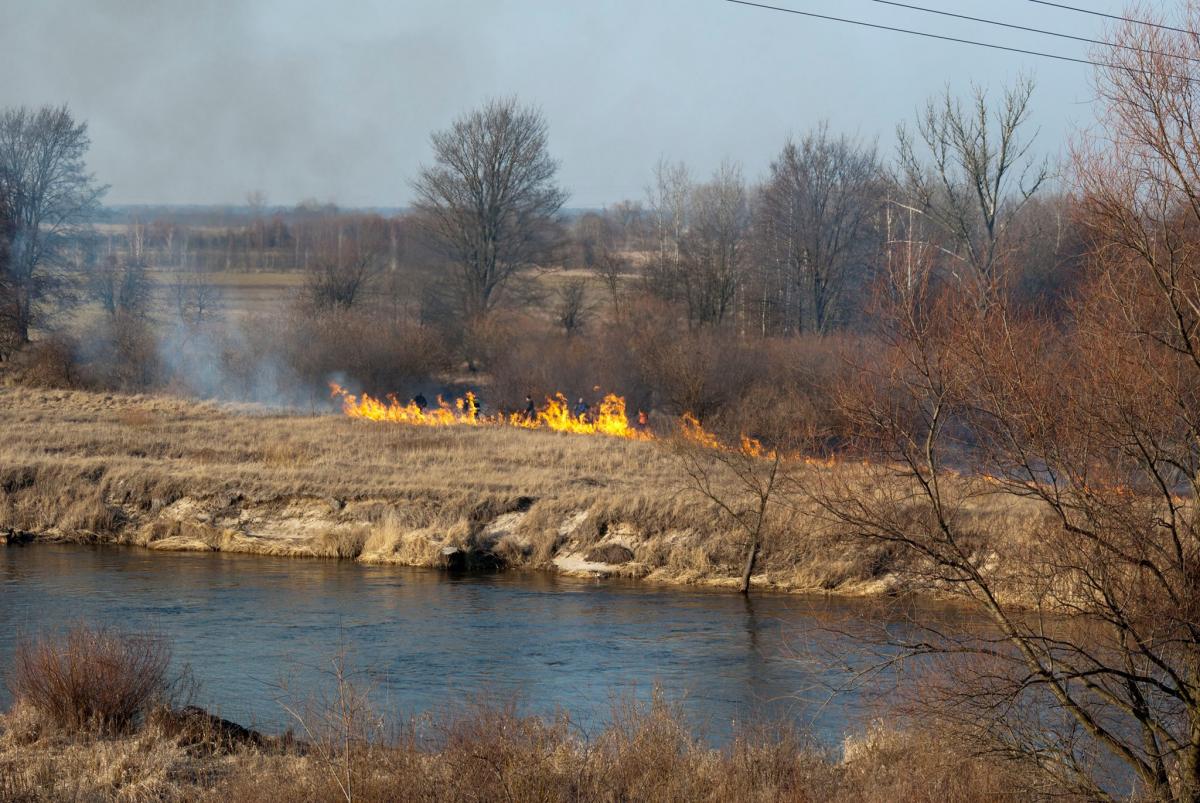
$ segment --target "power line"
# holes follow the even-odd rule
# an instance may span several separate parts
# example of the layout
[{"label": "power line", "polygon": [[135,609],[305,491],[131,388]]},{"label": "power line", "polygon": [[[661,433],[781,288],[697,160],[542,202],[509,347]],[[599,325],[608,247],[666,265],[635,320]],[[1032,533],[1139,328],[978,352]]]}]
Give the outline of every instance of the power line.
[{"label": "power line", "polygon": [[1198,34],[1194,31],[1144,20],[1106,13],[1084,8],[1076,7],[1046,0],[1030,0],[1030,2],[1045,6],[1102,17],[1119,21],[1147,26],[1194,36]]},{"label": "power line", "polygon": [[1031,50],[955,37],[928,32],[820,14],[744,0],[726,0],[726,2],[767,10],[782,12],[812,18],[830,21],[939,40],[1051,59],[1100,67],[1113,67],[1111,65],[1089,59]]},{"label": "power line", "polygon": [[745,0],[724,0],[730,3],[767,10],[775,11],[812,18],[943,41],[1002,51],[1103,68],[1121,70],[1129,73],[1151,75],[1191,82],[1198,80],[1188,76],[1157,73],[1146,71],[1123,65],[1096,61],[1091,59],[1033,50],[932,33],[927,31],[916,30],[821,14]]},{"label": "power line", "polygon": [[870,0],[870,2],[931,14],[1002,27],[1009,29],[1056,37],[1085,43],[1110,47],[1148,54],[1199,62],[1200,58],[1172,54],[1086,37],[984,18],[888,0]]}]

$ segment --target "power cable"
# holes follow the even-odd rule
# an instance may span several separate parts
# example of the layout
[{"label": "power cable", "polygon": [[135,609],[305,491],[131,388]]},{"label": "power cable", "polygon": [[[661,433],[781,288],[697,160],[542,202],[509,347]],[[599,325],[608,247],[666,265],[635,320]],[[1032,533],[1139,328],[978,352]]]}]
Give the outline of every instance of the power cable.
[{"label": "power cable", "polygon": [[1179,33],[1196,36],[1197,32],[1186,29],[1134,18],[1092,10],[1044,0],[1030,0],[1030,2],[1045,6],[1086,14],[1097,16],[1119,21],[1147,26]]},{"label": "power cable", "polygon": [[782,12],[805,17],[916,36],[931,39],[1067,62],[1123,71],[1138,74],[1154,75],[1192,82],[1198,80],[1187,76],[1154,73],[1123,65],[1096,61],[1091,59],[1033,50],[985,42],[929,32],[821,14],[745,0],[725,0],[726,2],[760,9]]},{"label": "power cable", "polygon": [[1001,27],[1016,30],[1071,40],[1096,45],[1110,47],[1148,54],[1199,62],[1200,58],[1166,53],[1134,46],[1109,42],[1099,39],[1053,31],[996,20],[978,17],[889,0],[868,0],[878,4]]}]

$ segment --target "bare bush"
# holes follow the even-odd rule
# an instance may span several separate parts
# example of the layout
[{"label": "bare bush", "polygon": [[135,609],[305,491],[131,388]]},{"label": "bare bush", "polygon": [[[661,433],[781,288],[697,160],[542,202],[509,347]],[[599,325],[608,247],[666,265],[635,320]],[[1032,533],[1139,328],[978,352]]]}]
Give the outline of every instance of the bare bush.
[{"label": "bare bush", "polygon": [[676,416],[687,411],[704,421],[737,400],[762,375],[759,350],[713,331],[683,332],[650,319],[631,335],[632,349],[641,379],[652,391],[657,404]]},{"label": "bare bush", "polygon": [[591,309],[587,299],[587,281],[583,279],[570,279],[557,290],[556,320],[566,336],[570,337],[581,333],[591,313]]},{"label": "bare bush", "polygon": [[90,387],[131,391],[142,391],[160,388],[167,378],[159,355],[158,338],[151,323],[143,318],[119,311],[114,315],[103,319],[88,329],[80,339],[76,357],[81,382]]},{"label": "bare bush", "polygon": [[72,339],[60,334],[31,344],[14,355],[8,370],[9,374],[16,382],[30,387],[67,388],[77,386],[79,379],[75,355],[78,344]]},{"label": "bare bush", "polygon": [[104,628],[97,629],[79,625],[60,637],[47,637],[19,643],[8,685],[15,699],[31,706],[55,726],[71,732],[94,730],[106,733],[124,732],[138,725],[153,706],[164,699],[169,690],[168,668],[170,663],[170,649],[163,640]]},{"label": "bare bush", "polygon": [[483,327],[472,327],[471,336],[478,342],[488,339],[488,346],[479,348],[488,361],[482,365],[491,375],[489,398],[498,406],[518,410],[526,393],[539,400],[560,391],[573,398],[583,396],[597,403],[601,392],[616,391],[625,395],[632,409],[645,397],[624,352],[625,343],[619,332],[603,331],[584,337],[567,337],[560,332],[547,330],[544,323],[508,316],[502,320],[493,315],[492,321]]},{"label": "bare bush", "polygon": [[[724,803],[733,800],[852,800],[877,801],[910,800],[964,803],[1012,800],[1022,768],[966,754],[959,746],[926,732],[877,732],[873,741],[857,751],[854,760],[843,765],[795,734],[767,731],[742,733],[726,750],[709,749],[692,737],[669,704],[640,706],[587,744],[571,737],[572,722],[521,717],[501,709],[447,724],[449,746],[439,751],[423,750],[412,741],[398,749],[378,752],[372,765],[361,765],[353,799],[365,801],[438,801],[519,800],[560,801],[598,800]],[[202,799],[251,801],[285,799],[325,801],[346,800],[342,790],[310,762],[281,758],[248,762],[218,779],[216,789],[205,792]],[[1072,803],[1082,799],[1059,793],[1054,798]]]},{"label": "bare bush", "polygon": [[[262,345],[264,360],[279,366],[304,389],[324,394],[327,381],[333,377],[346,378],[376,393],[392,392],[407,393],[416,385],[424,383],[451,364],[450,354],[437,332],[431,329],[378,316],[366,311],[337,309],[315,314],[297,308],[275,329],[262,333],[266,339]],[[250,361],[249,370],[255,370],[255,361]]]},{"label": "bare bush", "polygon": [[313,227],[306,288],[309,300],[318,309],[350,309],[360,302],[376,281],[384,266],[390,238],[389,225],[379,216],[346,217],[340,216],[323,221]]}]

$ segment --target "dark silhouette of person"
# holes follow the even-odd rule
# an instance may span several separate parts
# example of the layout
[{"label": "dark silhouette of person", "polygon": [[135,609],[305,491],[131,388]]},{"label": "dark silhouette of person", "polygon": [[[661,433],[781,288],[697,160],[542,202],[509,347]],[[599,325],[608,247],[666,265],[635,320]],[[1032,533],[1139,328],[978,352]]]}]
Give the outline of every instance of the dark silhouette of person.
[{"label": "dark silhouette of person", "polygon": [[526,405],[523,416],[526,421],[532,422],[536,416],[536,411],[532,396],[527,394],[525,398]]},{"label": "dark silhouette of person", "polygon": [[424,411],[428,408],[428,400],[419,392],[412,400],[412,402],[419,410]]}]

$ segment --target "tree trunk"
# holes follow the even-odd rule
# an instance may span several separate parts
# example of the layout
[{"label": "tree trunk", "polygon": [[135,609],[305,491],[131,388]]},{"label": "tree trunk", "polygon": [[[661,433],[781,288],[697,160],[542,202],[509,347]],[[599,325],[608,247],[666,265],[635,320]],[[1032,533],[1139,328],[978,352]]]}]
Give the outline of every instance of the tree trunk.
[{"label": "tree trunk", "polygon": [[[1186,749],[1182,762],[1183,767],[1182,790],[1181,799],[1193,803],[1200,803],[1200,709],[1193,705],[1190,713],[1190,743]],[[1195,689],[1200,682],[1200,668],[1194,660],[1189,672],[1190,685]]]},{"label": "tree trunk", "polygon": [[15,318],[14,323],[14,332],[16,343],[20,346],[28,345],[31,341],[29,336],[32,301],[28,288],[24,287],[18,287],[15,292],[14,307]]},{"label": "tree trunk", "polygon": [[741,580],[741,588],[740,590],[743,595],[748,595],[750,588],[750,580],[754,569],[760,546],[759,540],[756,536],[752,541],[748,550],[745,564]]}]

